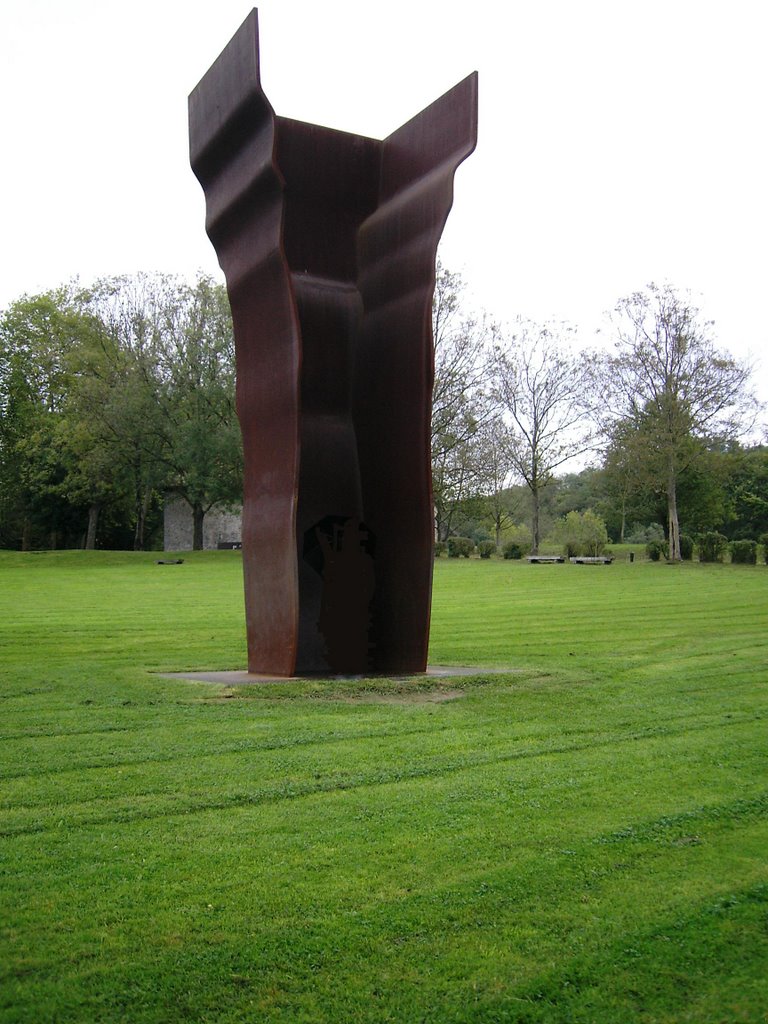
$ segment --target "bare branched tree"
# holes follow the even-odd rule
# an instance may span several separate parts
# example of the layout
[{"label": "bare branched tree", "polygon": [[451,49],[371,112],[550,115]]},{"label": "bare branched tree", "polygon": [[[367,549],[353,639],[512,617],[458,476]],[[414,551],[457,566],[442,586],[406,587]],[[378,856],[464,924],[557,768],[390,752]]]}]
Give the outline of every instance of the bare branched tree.
[{"label": "bare branched tree", "polygon": [[513,448],[514,435],[499,413],[494,413],[482,424],[476,436],[475,470],[476,488],[482,498],[482,504],[488,517],[492,522],[496,547],[500,549],[502,532],[505,527],[512,524],[524,503],[519,490],[512,490],[512,485],[519,482],[519,476],[511,456]]},{"label": "bare branched tree", "polygon": [[466,497],[477,484],[477,431],[492,413],[489,365],[490,352],[497,328],[482,316],[468,315],[462,304],[464,285],[460,275],[450,272],[438,262],[436,284],[433,302],[433,329],[435,372],[432,405],[432,471],[437,532],[440,539],[445,539],[450,531],[451,517],[458,503]]},{"label": "bare branched tree", "polygon": [[551,481],[555,471],[569,461],[591,449],[594,441],[589,408],[591,373],[591,358],[584,355],[574,355],[569,347],[574,329],[564,324],[537,324],[521,319],[516,322],[514,332],[504,346],[497,346],[495,356],[495,386],[499,401],[512,432],[510,456],[513,467],[529,488],[531,500],[532,553],[537,553],[540,541],[541,490]]}]

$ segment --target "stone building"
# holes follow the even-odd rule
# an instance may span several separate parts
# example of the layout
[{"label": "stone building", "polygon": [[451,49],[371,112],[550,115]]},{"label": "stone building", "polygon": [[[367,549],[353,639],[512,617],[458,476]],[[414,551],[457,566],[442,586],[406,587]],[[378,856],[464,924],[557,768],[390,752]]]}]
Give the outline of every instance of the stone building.
[{"label": "stone building", "polygon": [[[167,495],[164,508],[164,551],[186,551],[193,549],[193,521],[192,510],[188,503],[175,495]],[[232,511],[214,506],[206,513],[203,524],[203,546],[205,550],[214,550],[221,547],[239,547],[241,542],[241,514],[239,510]]]}]

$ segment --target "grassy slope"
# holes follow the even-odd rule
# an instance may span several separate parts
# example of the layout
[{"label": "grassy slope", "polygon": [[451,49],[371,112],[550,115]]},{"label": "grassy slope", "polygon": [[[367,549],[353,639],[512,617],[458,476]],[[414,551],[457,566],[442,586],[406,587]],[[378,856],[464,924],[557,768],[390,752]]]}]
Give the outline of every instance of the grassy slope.
[{"label": "grassy slope", "polygon": [[[150,554],[0,554],[0,1021],[122,1021],[599,1022],[764,1021],[768,1005],[768,851],[765,699],[768,574],[766,567],[619,565],[600,567],[440,561],[436,570],[431,660],[479,665],[477,677],[448,684],[467,693],[452,703],[394,703],[413,684],[330,682],[235,690],[155,679],[147,671],[244,666],[239,556],[219,552],[187,557],[183,566],[156,566]],[[378,691],[387,703],[351,701],[363,689]]]}]

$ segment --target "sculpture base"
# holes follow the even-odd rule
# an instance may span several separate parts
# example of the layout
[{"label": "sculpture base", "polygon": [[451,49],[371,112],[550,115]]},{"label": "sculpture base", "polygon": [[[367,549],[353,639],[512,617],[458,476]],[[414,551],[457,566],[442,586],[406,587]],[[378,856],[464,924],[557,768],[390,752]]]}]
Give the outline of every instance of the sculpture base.
[{"label": "sculpture base", "polygon": [[427,668],[426,672],[407,675],[395,675],[379,674],[335,676],[321,674],[285,677],[255,674],[244,671],[195,671],[168,673],[157,673],[161,678],[211,683],[231,687],[235,686],[286,683],[326,679],[330,681],[341,679],[357,680],[381,678],[418,680],[426,677],[437,679],[508,673],[516,670],[507,668],[489,668],[478,666],[446,666],[432,665]]}]

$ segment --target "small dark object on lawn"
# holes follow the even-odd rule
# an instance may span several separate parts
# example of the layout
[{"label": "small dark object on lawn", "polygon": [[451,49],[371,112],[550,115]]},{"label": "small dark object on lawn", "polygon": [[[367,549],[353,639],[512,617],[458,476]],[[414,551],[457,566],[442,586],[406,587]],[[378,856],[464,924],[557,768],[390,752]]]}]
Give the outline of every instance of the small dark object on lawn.
[{"label": "small dark object on lawn", "polygon": [[170,559],[168,560],[157,560],[154,564],[163,565],[172,565],[183,564],[184,559]]}]

